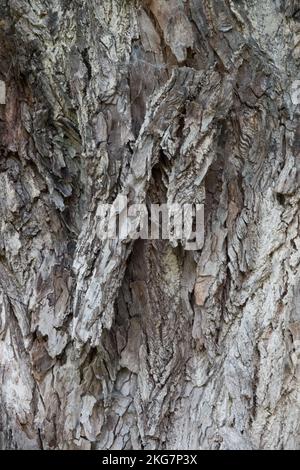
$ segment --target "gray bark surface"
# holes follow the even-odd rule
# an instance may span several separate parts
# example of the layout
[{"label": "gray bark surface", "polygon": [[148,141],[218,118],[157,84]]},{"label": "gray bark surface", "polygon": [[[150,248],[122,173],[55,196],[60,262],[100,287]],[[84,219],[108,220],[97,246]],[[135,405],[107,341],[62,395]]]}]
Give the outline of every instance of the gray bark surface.
[{"label": "gray bark surface", "polygon": [[[0,449],[300,449],[300,297],[299,174],[300,124],[299,120],[300,0],[29,0],[0,0]],[[118,194],[126,194],[131,203],[205,203],[205,238],[202,250],[188,251],[165,240],[100,240],[98,209],[101,203],[112,203]]]}]

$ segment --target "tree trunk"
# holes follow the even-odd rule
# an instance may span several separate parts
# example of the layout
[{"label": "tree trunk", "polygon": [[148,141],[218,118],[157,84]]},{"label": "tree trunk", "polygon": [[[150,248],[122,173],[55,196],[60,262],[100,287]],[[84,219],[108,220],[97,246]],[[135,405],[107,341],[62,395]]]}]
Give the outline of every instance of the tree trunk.
[{"label": "tree trunk", "polygon": [[[300,449],[300,297],[299,175],[300,123],[299,118],[300,0],[30,0],[0,0],[0,376],[0,449]],[[203,249],[188,251],[183,243],[166,240],[103,240],[99,234],[99,206],[113,202],[120,193],[127,196],[130,203],[204,203],[205,231]]]}]

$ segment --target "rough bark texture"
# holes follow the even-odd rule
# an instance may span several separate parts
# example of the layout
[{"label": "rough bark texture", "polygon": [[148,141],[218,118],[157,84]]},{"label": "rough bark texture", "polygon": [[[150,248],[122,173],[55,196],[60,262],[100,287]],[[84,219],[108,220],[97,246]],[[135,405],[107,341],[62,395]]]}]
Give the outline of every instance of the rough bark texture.
[{"label": "rough bark texture", "polygon": [[[0,0],[0,79],[6,88],[5,104],[0,105],[0,447],[31,449],[300,449],[300,303],[299,169],[300,127],[297,82],[300,57],[300,0]],[[98,204],[115,201],[117,194],[126,194],[131,202],[205,202],[205,242],[202,250],[189,252],[166,241],[100,241]]]}]

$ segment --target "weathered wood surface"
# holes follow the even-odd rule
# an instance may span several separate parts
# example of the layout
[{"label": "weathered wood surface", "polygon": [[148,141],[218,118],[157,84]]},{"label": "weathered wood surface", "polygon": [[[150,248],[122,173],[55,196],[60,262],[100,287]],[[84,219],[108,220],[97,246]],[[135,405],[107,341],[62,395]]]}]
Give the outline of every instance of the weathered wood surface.
[{"label": "weathered wood surface", "polygon": [[[30,0],[0,0],[0,76],[1,84],[0,127],[0,448],[119,449],[300,449],[300,399],[300,301],[299,170],[300,124],[299,120],[300,0]],[[131,202],[205,202],[205,242],[202,250],[189,252],[166,241],[99,241],[97,209],[101,203],[112,202],[119,193],[127,194]]]}]

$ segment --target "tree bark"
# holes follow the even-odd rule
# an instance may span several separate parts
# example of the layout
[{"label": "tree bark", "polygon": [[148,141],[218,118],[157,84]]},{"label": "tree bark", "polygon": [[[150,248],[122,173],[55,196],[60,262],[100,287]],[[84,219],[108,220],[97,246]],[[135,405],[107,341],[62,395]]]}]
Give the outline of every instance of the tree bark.
[{"label": "tree bark", "polygon": [[[0,449],[300,449],[300,299],[299,173],[300,125],[299,120],[300,0],[51,0],[0,0],[0,377]],[[202,250],[188,251],[165,240],[100,240],[98,209],[102,203],[112,203],[119,194],[125,194],[131,203],[205,203],[205,236]]]}]

